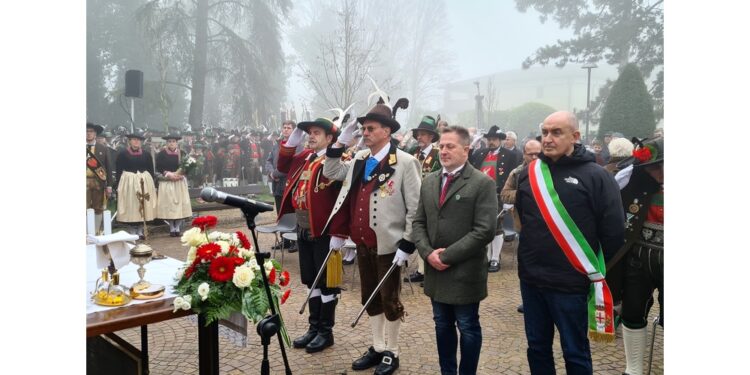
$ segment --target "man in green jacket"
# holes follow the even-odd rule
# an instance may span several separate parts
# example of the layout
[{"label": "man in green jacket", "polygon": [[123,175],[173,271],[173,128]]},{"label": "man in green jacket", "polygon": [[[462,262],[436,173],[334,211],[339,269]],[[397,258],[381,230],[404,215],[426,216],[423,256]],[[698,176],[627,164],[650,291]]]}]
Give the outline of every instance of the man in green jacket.
[{"label": "man in green jacket", "polygon": [[440,365],[442,374],[455,374],[457,369],[456,356],[458,340],[456,333],[456,324],[460,333],[461,357],[458,374],[476,374],[482,342],[482,335],[479,320],[479,302],[487,296],[488,263],[485,248],[495,235],[498,204],[494,181],[467,163],[471,137],[466,129],[458,126],[450,126],[443,131],[439,142],[440,158],[443,168],[426,176],[422,183],[418,208],[413,224],[412,237],[420,255],[426,261],[424,288],[425,294],[431,298],[435,323],[436,337]]}]

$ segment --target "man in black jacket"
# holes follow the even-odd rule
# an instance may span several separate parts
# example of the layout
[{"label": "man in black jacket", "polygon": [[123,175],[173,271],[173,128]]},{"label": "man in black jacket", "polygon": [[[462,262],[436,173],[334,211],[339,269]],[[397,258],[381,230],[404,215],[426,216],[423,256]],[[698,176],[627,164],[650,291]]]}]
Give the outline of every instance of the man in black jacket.
[{"label": "man in black jacket", "polygon": [[[529,168],[520,173],[516,204],[522,226],[518,251],[519,271],[526,334],[528,343],[527,356],[532,374],[555,374],[555,367],[552,349],[555,325],[559,331],[567,374],[593,374],[588,336],[588,307],[587,298],[591,284],[589,277],[577,271],[566,256],[545,220],[532,192]],[[593,155],[577,142],[580,138],[577,120],[571,112],[561,111],[552,114],[546,118],[541,127],[543,152],[538,158],[549,167],[552,182],[562,204],[590,247],[595,251],[602,250],[605,260],[609,260],[623,243],[624,233],[624,216],[618,187],[613,177],[595,162]]]},{"label": "man in black jacket", "polygon": [[[498,126],[492,126],[484,136],[487,140],[488,147],[480,149],[470,155],[471,164],[475,168],[483,172],[496,182],[496,192],[498,196],[498,202],[500,202],[499,194],[504,186],[510,172],[520,164],[522,159],[518,159],[514,152],[502,146],[503,141],[506,139],[506,134],[499,131]],[[496,234],[490,246],[490,251],[488,255],[489,265],[488,272],[497,272],[500,268],[500,253],[503,243],[503,237],[502,226],[499,222],[496,228]],[[499,205],[498,210],[503,209]]]}]

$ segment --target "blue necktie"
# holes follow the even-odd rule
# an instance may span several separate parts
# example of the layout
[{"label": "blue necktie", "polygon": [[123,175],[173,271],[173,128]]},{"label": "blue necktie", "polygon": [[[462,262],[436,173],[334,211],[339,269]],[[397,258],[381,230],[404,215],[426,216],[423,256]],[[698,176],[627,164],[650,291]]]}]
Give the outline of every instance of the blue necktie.
[{"label": "blue necktie", "polygon": [[368,178],[378,163],[377,159],[376,159],[372,156],[367,159],[365,167],[365,172],[363,176],[363,182],[368,182]]}]

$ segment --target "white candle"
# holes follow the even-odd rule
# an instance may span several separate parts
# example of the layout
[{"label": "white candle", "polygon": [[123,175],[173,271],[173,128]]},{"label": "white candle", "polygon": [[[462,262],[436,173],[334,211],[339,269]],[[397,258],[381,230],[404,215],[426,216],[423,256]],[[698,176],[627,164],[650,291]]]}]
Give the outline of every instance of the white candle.
[{"label": "white candle", "polygon": [[86,218],[86,226],[87,234],[89,234],[96,235],[95,228],[95,214],[93,209],[89,208],[86,212],[87,213]]},{"label": "white candle", "polygon": [[111,234],[111,211],[107,210],[106,209],[103,213],[103,221],[104,235],[108,235]]}]

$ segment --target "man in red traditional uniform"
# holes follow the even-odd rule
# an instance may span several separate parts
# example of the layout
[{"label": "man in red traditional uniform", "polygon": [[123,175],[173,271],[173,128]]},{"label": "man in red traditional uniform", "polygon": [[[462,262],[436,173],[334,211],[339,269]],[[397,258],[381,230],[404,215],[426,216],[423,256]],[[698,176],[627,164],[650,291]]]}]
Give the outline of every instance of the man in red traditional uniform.
[{"label": "man in red traditional uniform", "polygon": [[[511,171],[519,165],[521,161],[516,156],[514,152],[502,146],[502,141],[506,140],[506,134],[499,131],[498,126],[492,126],[484,136],[487,140],[488,147],[479,149],[470,156],[472,166],[486,174],[492,179],[496,181],[496,192],[498,195],[498,202],[502,202],[499,195]],[[496,235],[490,246],[490,251],[488,255],[489,262],[488,272],[497,272],[500,268],[500,253],[503,243],[502,223],[498,223],[496,230]],[[497,208],[502,211],[502,206]]]},{"label": "man in red traditional uniform", "polygon": [[[324,229],[329,215],[341,187],[341,182],[327,179],[323,174],[323,164],[327,147],[336,140],[340,132],[336,123],[326,118],[319,118],[314,121],[300,122],[286,141],[281,144],[276,168],[279,172],[285,173],[288,178],[281,201],[278,218],[285,214],[294,212],[297,216],[298,230],[298,241],[301,281],[309,288],[313,288],[313,283],[322,266],[330,247],[330,237]],[[335,321],[335,310],[341,288],[326,286],[325,270],[318,283],[312,291],[308,305],[309,309],[309,327],[307,332],[293,341],[294,348],[305,348],[308,353],[319,352],[335,343],[332,331]],[[295,155],[295,151],[307,132],[309,148],[303,150]]]}]

